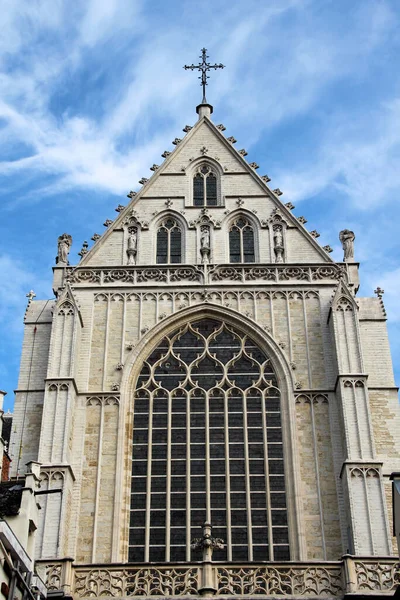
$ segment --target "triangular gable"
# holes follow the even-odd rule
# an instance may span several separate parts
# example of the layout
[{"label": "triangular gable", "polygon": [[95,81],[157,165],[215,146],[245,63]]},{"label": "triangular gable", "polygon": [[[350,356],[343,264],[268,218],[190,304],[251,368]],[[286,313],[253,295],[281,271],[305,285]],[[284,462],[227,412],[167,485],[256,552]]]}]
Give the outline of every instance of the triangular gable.
[{"label": "triangular gable", "polygon": [[65,286],[61,291],[58,296],[55,306],[55,310],[60,310],[64,306],[71,306],[75,313],[78,314],[81,324],[83,327],[83,322],[79,304],[77,302],[72,289],[71,285],[67,282]]},{"label": "triangular gable", "polygon": [[336,288],[332,298],[331,305],[329,312],[328,318],[328,322],[333,311],[343,311],[350,310],[354,312],[358,312],[359,308],[357,303],[350,289],[346,283],[343,278],[341,278]]},{"label": "triangular gable", "polygon": [[[269,188],[265,179],[257,174],[255,163],[248,163],[240,152],[233,146],[234,138],[226,138],[214,123],[206,117],[202,117],[186,134],[181,140],[176,138],[173,143],[177,146],[170,153],[166,151],[162,154],[165,159],[161,165],[152,165],[153,174],[147,180],[141,179],[142,187],[137,193],[133,192],[132,196],[127,206],[121,207],[119,214],[115,221],[110,221],[106,232],[96,240],[94,246],[85,254],[80,262],[79,267],[93,265],[95,256],[113,233],[122,230],[124,222],[135,211],[139,212],[140,204],[155,197],[160,198],[161,181],[163,177],[169,175],[184,176],[187,168],[194,162],[208,158],[219,163],[224,176],[243,174],[250,175],[253,192],[248,195],[259,195],[266,196],[271,204],[271,210],[265,212],[265,217],[270,218],[270,213],[279,213],[290,227],[297,229],[301,237],[305,238],[324,262],[333,263],[332,259],[321,247],[303,225],[280,200],[277,193]],[[205,138],[209,139],[210,131],[213,136],[212,148],[205,145]],[[144,229],[148,228],[148,220],[142,221],[141,225]]]}]

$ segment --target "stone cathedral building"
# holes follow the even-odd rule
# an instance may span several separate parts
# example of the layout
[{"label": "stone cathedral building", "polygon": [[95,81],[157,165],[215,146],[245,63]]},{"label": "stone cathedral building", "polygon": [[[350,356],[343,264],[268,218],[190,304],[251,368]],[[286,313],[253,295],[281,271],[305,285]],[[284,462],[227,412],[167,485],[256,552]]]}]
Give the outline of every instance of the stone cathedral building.
[{"label": "stone cathedral building", "polygon": [[393,595],[398,579],[395,540],[392,536],[390,473],[400,470],[400,415],[386,328],[386,314],[379,289],[377,297],[358,298],[358,265],[354,257],[354,233],[341,231],[345,261],[333,262],[328,246],[320,247],[317,232],[306,230],[304,217],[294,217],[292,204],[280,201],[281,190],[268,187],[269,177],[257,174],[258,164],[246,162],[246,151],[235,147],[236,140],[212,121],[212,107],[204,102],[197,107],[198,119],[163,155],[163,164],[151,166],[152,177],[142,179],[140,192],[130,192],[127,206],[117,206],[117,219],[105,221],[106,233],[94,236],[91,249],[84,243],[79,264],[69,266],[68,255],[72,240],[69,234],[60,235],[54,277],[55,300],[34,300],[31,293],[25,317],[25,332],[12,435],[12,476],[24,477],[27,462],[40,462],[40,490],[52,492],[38,497],[41,519],[36,535],[36,568],[47,581],[48,589],[78,598],[193,595],[342,597],[347,594]]}]

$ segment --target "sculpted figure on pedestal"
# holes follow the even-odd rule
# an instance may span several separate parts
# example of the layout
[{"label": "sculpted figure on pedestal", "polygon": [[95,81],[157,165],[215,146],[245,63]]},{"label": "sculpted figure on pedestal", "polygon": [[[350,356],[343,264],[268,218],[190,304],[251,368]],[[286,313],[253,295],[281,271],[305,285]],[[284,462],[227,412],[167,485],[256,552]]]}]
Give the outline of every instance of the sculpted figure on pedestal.
[{"label": "sculpted figure on pedestal", "polygon": [[132,265],[135,264],[135,260],[137,252],[137,231],[135,228],[131,228],[128,230],[129,234],[127,244],[128,265]]},{"label": "sculpted figure on pedestal", "polygon": [[65,265],[69,265],[68,258],[70,248],[72,244],[72,238],[70,234],[65,233],[58,237],[58,253],[56,259],[56,264]]},{"label": "sculpted figure on pedestal", "polygon": [[210,233],[209,228],[205,226],[201,228],[201,236],[200,240],[202,249],[210,249]]},{"label": "sculpted figure on pedestal", "polygon": [[274,242],[274,250],[276,257],[276,263],[283,263],[284,245],[283,234],[281,225],[276,225],[274,228],[274,234],[273,238]]},{"label": "sculpted figure on pedestal", "polygon": [[354,232],[346,229],[339,232],[339,238],[342,244],[344,252],[344,261],[352,261],[354,258],[354,244],[355,236]]}]

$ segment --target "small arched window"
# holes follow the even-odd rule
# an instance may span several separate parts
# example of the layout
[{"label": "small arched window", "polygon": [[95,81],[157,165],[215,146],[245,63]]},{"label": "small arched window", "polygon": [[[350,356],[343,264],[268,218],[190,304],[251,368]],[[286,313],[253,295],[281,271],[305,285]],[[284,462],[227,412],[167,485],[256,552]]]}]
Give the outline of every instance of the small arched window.
[{"label": "small arched window", "polygon": [[229,233],[230,262],[235,263],[242,263],[255,262],[255,255],[254,232],[253,227],[245,217],[239,216],[231,225]]},{"label": "small arched window", "polygon": [[217,206],[218,202],[217,183],[217,175],[211,168],[209,165],[201,165],[199,168],[193,179],[193,202],[194,206]]},{"label": "small arched window", "polygon": [[157,232],[157,255],[156,260],[157,264],[180,263],[182,262],[182,232],[180,224],[173,217],[169,217],[161,223]]}]

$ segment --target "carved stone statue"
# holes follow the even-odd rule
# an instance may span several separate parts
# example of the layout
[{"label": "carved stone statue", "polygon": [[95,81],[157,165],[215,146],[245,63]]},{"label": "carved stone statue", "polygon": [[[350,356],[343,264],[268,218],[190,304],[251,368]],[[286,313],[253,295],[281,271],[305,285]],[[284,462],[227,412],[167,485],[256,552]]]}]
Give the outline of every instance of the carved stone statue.
[{"label": "carved stone statue", "polygon": [[69,265],[68,257],[71,245],[72,245],[72,239],[71,235],[65,233],[58,237],[58,253],[56,259],[56,264],[63,265]]},{"label": "carved stone statue", "polygon": [[136,257],[137,251],[137,229],[135,228],[129,228],[128,232],[129,234],[127,242],[127,245],[128,265],[132,265],[135,264]]},{"label": "carved stone statue", "polygon": [[346,263],[347,261],[352,262],[354,259],[354,246],[355,234],[351,231],[347,229],[340,231],[339,236],[340,241],[341,241],[344,252],[344,257],[343,259]]},{"label": "carved stone statue", "polygon": [[200,240],[202,250],[203,249],[210,249],[210,232],[208,227],[205,226],[201,228],[201,235]]},{"label": "carved stone statue", "polygon": [[284,257],[284,243],[282,226],[277,224],[274,228],[274,233],[273,237],[274,245],[274,250],[276,259],[276,263],[284,263],[283,255]]},{"label": "carved stone statue", "polygon": [[201,227],[200,238],[200,251],[202,259],[203,264],[204,263],[208,262],[209,257],[210,253],[210,230],[208,226],[203,226]]}]

